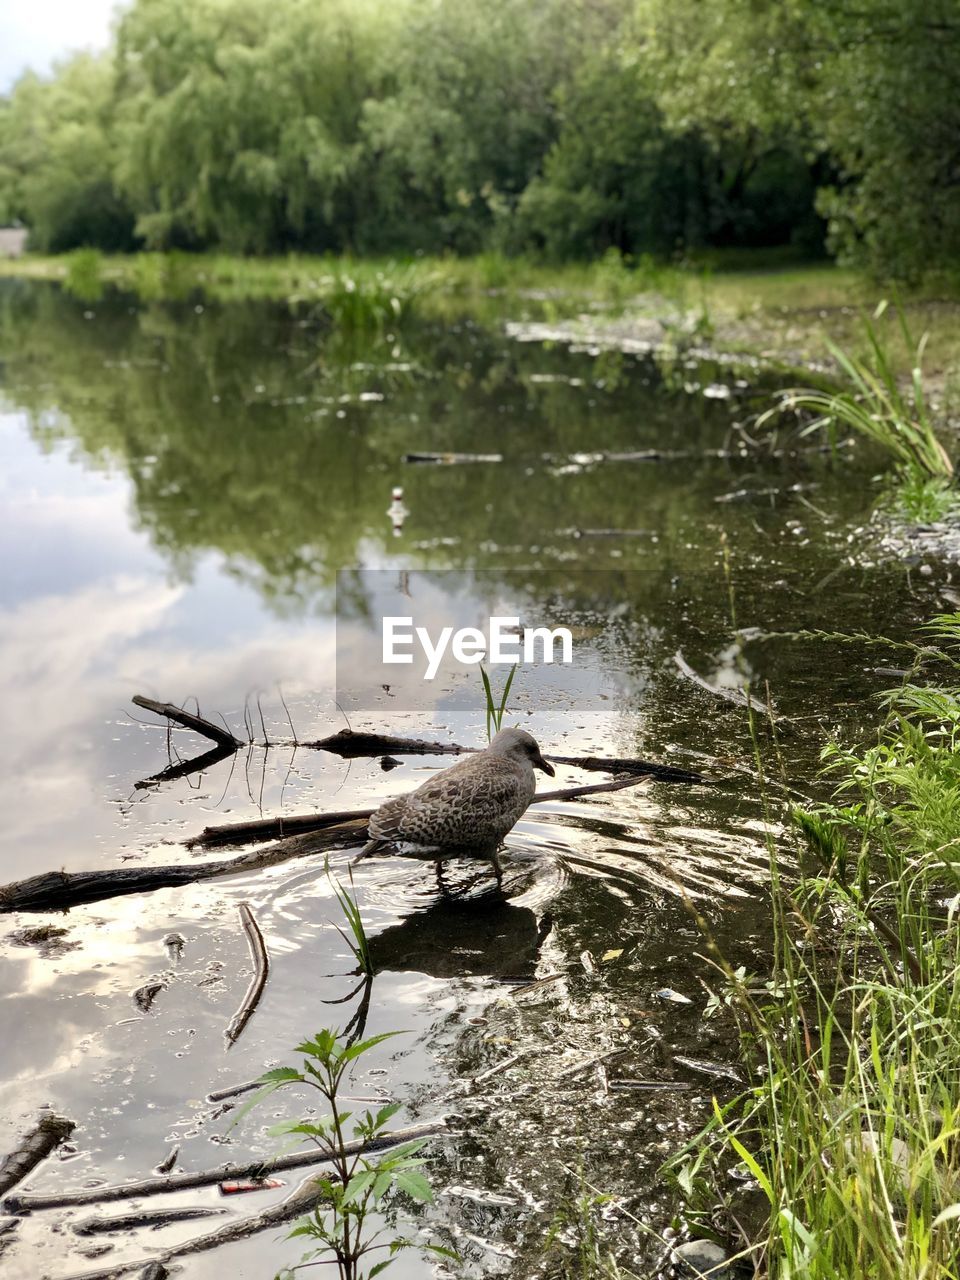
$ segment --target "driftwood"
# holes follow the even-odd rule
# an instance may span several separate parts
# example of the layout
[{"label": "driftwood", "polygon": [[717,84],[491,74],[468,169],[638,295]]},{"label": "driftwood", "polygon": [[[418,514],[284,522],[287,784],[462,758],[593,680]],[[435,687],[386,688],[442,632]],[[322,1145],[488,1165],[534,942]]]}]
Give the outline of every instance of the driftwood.
[{"label": "driftwood", "polygon": [[21,1140],[17,1147],[3,1159],[0,1165],[0,1194],[4,1193],[23,1179],[64,1140],[73,1132],[76,1123],[49,1112],[43,1112],[40,1116],[36,1125]]},{"label": "driftwood", "polygon": [[232,751],[239,749],[242,744],[229,730],[213,723],[200,716],[188,712],[170,703],[163,703],[141,695],[135,695],[132,700],[134,704],[144,709],[149,710],[199,734]]},{"label": "driftwood", "polygon": [[[345,729],[314,741],[274,744],[326,751],[347,759],[414,755],[457,755],[477,752],[480,748],[451,743]],[[138,789],[145,789],[201,771],[220,762],[244,745],[227,730],[175,706],[136,695],[134,703],[213,739],[217,747],[201,756],[168,765],[165,769],[135,784]],[[248,839],[267,839],[317,829],[321,824],[315,815],[298,815],[280,820],[265,820],[233,828],[209,827],[188,846],[214,847]],[[548,760],[589,770],[616,773],[648,774],[661,781],[696,785],[706,780],[697,773],[636,758],[613,758],[548,755]],[[330,825],[348,818],[370,816],[366,811],[348,811],[341,815],[331,814],[325,818],[323,825]],[[725,694],[715,690],[688,668],[678,653],[677,660],[683,672],[719,697]]]},{"label": "driftwood", "polygon": [[267,847],[230,858],[208,862],[120,868],[98,871],[45,873],[0,887],[0,914],[18,911],[45,911],[209,879],[260,870],[296,858],[327,850],[360,837],[365,829],[365,821],[345,823],[329,831],[320,831],[283,840]]},{"label": "driftwood", "polygon": [[[371,757],[392,753],[403,754],[463,754],[474,753],[480,749],[453,743],[444,743],[369,733],[360,733],[345,729],[324,739],[300,745],[333,752],[346,758]],[[615,773],[630,773],[650,775],[658,780],[684,783],[695,785],[706,781],[701,774],[636,758],[615,758],[570,756],[547,754],[547,760],[588,770]]]},{"label": "driftwood", "polygon": [[186,848],[210,848],[230,846],[265,840],[278,839],[341,825],[356,820],[366,820],[373,810],[367,809],[334,812],[286,815],[275,818],[206,827],[198,836],[186,841]]},{"label": "driftwood", "polygon": [[[361,820],[365,822],[375,810],[368,808],[336,813],[304,814],[207,827],[200,834],[187,842],[187,847],[220,847],[283,837],[297,832],[306,833]],[[536,804],[544,801],[565,800],[622,789],[631,785],[638,785],[642,779],[663,780],[651,771],[659,766],[650,766],[649,770],[610,770],[634,774],[630,779],[618,779],[610,783],[585,785],[538,793],[531,803]],[[684,780],[691,779],[706,781],[696,774],[686,774]],[[563,764],[566,758],[551,757]],[[636,761],[626,761],[628,765],[641,763]],[[610,761],[615,764],[624,762]]]},{"label": "driftwood", "polygon": [[226,1209],[207,1207],[185,1208],[156,1208],[133,1213],[109,1216],[92,1216],[73,1223],[71,1229],[78,1235],[97,1235],[143,1228],[156,1228],[172,1223],[216,1216],[221,1216],[227,1213]]},{"label": "driftwood", "polygon": [[[251,1177],[259,1179],[281,1171],[308,1167],[329,1161],[329,1154],[317,1147],[260,1161],[251,1160],[244,1164],[228,1163],[206,1171],[176,1173],[112,1186],[88,1188],[56,1194],[22,1193],[7,1197],[3,1203],[6,1212],[21,1214],[39,1210],[105,1203],[214,1185],[224,1181]],[[348,1155],[386,1150],[405,1142],[442,1133],[447,1129],[446,1122],[441,1120],[413,1125],[384,1134],[367,1142],[356,1140],[345,1143],[343,1150]]]},{"label": "driftwood", "polygon": [[[216,1231],[174,1245],[150,1261],[141,1259],[127,1263],[118,1263],[96,1271],[88,1271],[72,1276],[67,1280],[115,1280],[143,1268],[137,1280],[163,1280],[168,1274],[165,1264],[184,1256],[211,1250],[283,1224],[308,1212],[323,1197],[323,1189],[318,1184],[318,1179],[311,1177],[306,1179],[282,1202],[253,1216],[228,1223]],[[160,1268],[151,1272],[148,1268]]]},{"label": "driftwood", "polygon": [[241,903],[239,909],[241,919],[249,944],[254,964],[254,973],[239,1009],[231,1021],[226,1032],[228,1045],[235,1042],[243,1030],[258,1005],[266,983],[270,966],[269,957],[263,935],[248,903]]},{"label": "driftwood", "polygon": [[[146,867],[127,867],[98,871],[46,873],[0,887],[0,914],[18,911],[45,911],[214,878],[260,870],[293,859],[340,847],[364,836],[367,820],[374,809],[354,811],[357,816],[328,827],[325,815],[316,815],[321,829],[284,839],[264,848],[217,861]],[[608,782],[539,793],[532,803],[568,800],[644,784],[652,778],[647,773]]]}]

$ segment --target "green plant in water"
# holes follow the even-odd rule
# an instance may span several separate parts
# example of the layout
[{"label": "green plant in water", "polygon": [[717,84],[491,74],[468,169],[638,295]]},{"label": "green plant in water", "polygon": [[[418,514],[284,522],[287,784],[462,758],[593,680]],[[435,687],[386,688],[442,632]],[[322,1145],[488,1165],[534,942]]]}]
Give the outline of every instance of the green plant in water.
[{"label": "green plant in water", "polygon": [[[298,1267],[335,1262],[340,1280],[370,1280],[388,1267],[398,1253],[413,1247],[449,1259],[457,1256],[440,1246],[417,1243],[401,1235],[385,1239],[385,1229],[371,1230],[371,1220],[390,1193],[401,1192],[420,1204],[432,1201],[431,1188],[421,1169],[425,1162],[418,1154],[427,1140],[423,1138],[403,1143],[374,1158],[370,1152],[399,1108],[397,1103],[358,1115],[342,1110],[340,1099],[346,1075],[354,1063],[380,1043],[399,1033],[391,1031],[351,1045],[338,1039],[336,1031],[324,1029],[295,1048],[303,1057],[301,1067],[283,1066],[267,1072],[259,1079],[265,1087],[240,1111],[238,1118],[274,1092],[292,1086],[306,1086],[320,1095],[327,1114],[315,1118],[283,1122],[270,1128],[271,1136],[297,1136],[314,1144],[329,1162],[332,1172],[316,1179],[314,1184],[320,1198],[315,1210],[295,1224],[288,1238],[301,1237],[316,1244],[297,1267],[283,1270],[277,1280],[291,1280]],[[378,1253],[387,1253],[376,1262],[370,1259]]]},{"label": "green plant in water", "polygon": [[512,666],[504,685],[499,702],[495,698],[490,679],[485,669],[481,664],[480,673],[484,691],[486,708],[486,730],[488,741],[500,731],[510,691],[517,669],[516,665]]},{"label": "green plant in water", "polygon": [[360,971],[370,977],[374,972],[368,940],[360,911],[356,900],[352,868],[348,868],[350,890],[346,889],[334,878],[327,857],[324,870],[343,912],[350,932],[350,937],[339,925],[335,926],[350,948],[356,960]]},{"label": "green plant in water", "polygon": [[409,315],[417,299],[431,284],[430,280],[410,267],[390,266],[388,270],[350,270],[350,264],[343,264],[331,275],[319,280],[319,298],[324,312],[334,326],[341,330],[363,330],[381,333],[400,323]]},{"label": "green plant in water", "polygon": [[597,1215],[616,1198],[590,1184],[582,1167],[575,1171],[567,1167],[566,1185],[550,1224],[544,1245],[548,1276],[553,1280],[635,1280],[632,1275],[621,1270],[614,1256],[604,1241],[597,1225]]},{"label": "green plant in water", "polygon": [[954,465],[936,434],[923,389],[922,362],[927,336],[914,343],[901,308],[896,310],[905,342],[916,353],[908,390],[900,387],[889,354],[874,324],[888,307],[885,301],[877,307],[873,319],[864,321],[871,358],[862,359],[846,352],[830,341],[828,347],[850,385],[850,391],[834,392],[821,389],[800,389],[784,392],[775,406],[760,417],[760,426],[785,411],[808,411],[817,415],[804,431],[841,425],[861,435],[883,448],[908,475],[948,483],[954,478]]}]

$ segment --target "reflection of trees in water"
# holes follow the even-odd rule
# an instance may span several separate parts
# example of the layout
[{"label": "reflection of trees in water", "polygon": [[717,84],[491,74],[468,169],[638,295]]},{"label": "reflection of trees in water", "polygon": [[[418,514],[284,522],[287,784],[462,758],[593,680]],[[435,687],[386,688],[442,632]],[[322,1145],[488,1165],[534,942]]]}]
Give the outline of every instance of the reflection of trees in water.
[{"label": "reflection of trees in water", "polygon": [[[722,532],[729,538],[740,624],[783,630],[805,625],[844,630],[851,622],[879,633],[902,635],[928,605],[910,596],[900,572],[831,578],[829,591],[813,589],[838,562],[829,542],[810,540],[817,526],[809,510],[797,508],[809,530],[803,539],[789,537],[783,504],[713,501],[725,489],[793,482],[819,465],[820,504],[840,510],[858,497],[848,475],[831,482],[830,461],[735,463],[696,455],[723,442],[731,404],[660,391],[654,366],[620,358],[601,367],[588,356],[505,340],[471,323],[411,326],[389,341],[317,326],[312,310],[271,303],[208,305],[199,299],[150,306],[112,292],[89,306],[50,286],[6,280],[0,290],[5,395],[26,417],[41,448],[66,441],[86,465],[122,467],[132,479],[136,519],[185,578],[201,552],[221,551],[230,572],[253,585],[278,609],[293,612],[328,604],[336,568],[402,554],[408,567],[485,569],[473,590],[516,592],[497,570],[538,567],[525,588],[541,622],[573,621],[599,645],[616,649],[617,665],[642,675],[663,669],[677,645],[704,675],[731,638],[730,603],[719,550]],[[655,446],[690,449],[695,459],[679,465],[605,464],[568,467],[571,455]],[[782,644],[756,651],[759,675],[801,692],[810,651]],[[502,464],[405,467],[399,459],[408,451],[501,452]],[[680,695],[673,672],[644,697],[666,724],[706,703]],[[411,513],[398,543],[385,516],[392,485],[399,481]],[[341,581],[348,607],[362,617],[370,612],[370,596],[361,575]],[[575,537],[572,530],[647,530],[653,537]],[[840,688],[859,695],[846,651],[837,665]]]},{"label": "reflection of trees in water", "polygon": [[[591,450],[626,450],[659,442],[697,449],[697,440],[716,437],[726,410],[699,400],[660,398],[644,383],[655,376],[648,367],[595,387],[591,358],[507,341],[469,324],[407,329],[401,342],[341,335],[312,323],[309,313],[274,304],[206,305],[198,301],[148,306],[111,293],[90,307],[51,288],[6,281],[0,292],[0,330],[7,355],[6,391],[42,444],[72,441],[79,457],[96,465],[122,465],[132,479],[137,519],[185,577],[199,553],[212,548],[225,554],[230,571],[253,583],[279,607],[301,609],[330,584],[336,567],[401,551],[412,565],[609,564],[609,543],[572,537],[573,528],[652,528],[667,542],[682,529],[698,500],[699,472],[607,465],[556,474],[571,454]],[[448,467],[402,466],[401,455],[410,450],[502,452],[505,463]],[[410,513],[401,543],[393,542],[385,514],[393,483],[402,483]],[[634,538],[624,550],[630,560],[650,560],[651,542]],[[558,466],[544,465],[542,454],[556,455]],[[584,385],[569,385],[574,371]]]}]

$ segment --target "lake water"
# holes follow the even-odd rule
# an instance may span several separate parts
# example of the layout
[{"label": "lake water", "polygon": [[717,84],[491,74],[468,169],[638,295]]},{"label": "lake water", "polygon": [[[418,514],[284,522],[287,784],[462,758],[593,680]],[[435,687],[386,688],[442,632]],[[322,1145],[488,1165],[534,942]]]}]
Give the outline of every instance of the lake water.
[{"label": "lake water", "polygon": [[[366,1032],[404,1031],[363,1060],[354,1091],[402,1101],[401,1122],[449,1115],[457,1133],[429,1148],[436,1201],[422,1220],[464,1259],[448,1276],[545,1275],[544,1234],[581,1176],[618,1199],[603,1212],[621,1260],[648,1275],[662,1249],[634,1219],[661,1233],[679,1201],[658,1170],[737,1084],[675,1061],[686,1056],[735,1070],[739,1053],[732,1025],[703,1013],[718,980],[693,911],[701,913],[730,963],[769,976],[768,835],[791,857],[783,797],[823,792],[817,753],[829,732],[852,736],[876,721],[874,695],[892,683],[883,650],[763,637],[805,627],[904,636],[939,606],[937,567],[875,562],[868,527],[875,460],[791,436],[756,442],[750,422],[775,384],[726,370],[522,342],[455,316],[378,337],[332,333],[315,311],[276,304],[150,303],[115,293],[85,303],[49,285],[0,282],[0,519],[3,883],[39,873],[191,860],[183,842],[214,822],[368,805],[414,786],[449,758],[407,756],[397,770],[293,745],[350,727],[480,745],[486,739],[480,679],[463,678],[411,703],[366,677],[348,637],[385,593],[408,592],[440,619],[515,605],[533,621],[568,622],[575,638],[574,666],[520,671],[506,718],[532,729],[547,754],[637,756],[710,774],[712,786],[664,784],[531,809],[508,839],[503,896],[483,865],[459,864],[445,896],[429,862],[379,857],[357,867],[356,892],[375,956]],[[8,1151],[46,1103],[77,1121],[72,1150],[41,1165],[29,1189],[57,1191],[145,1176],[178,1143],[178,1167],[196,1170],[275,1151],[265,1128],[296,1106],[285,1094],[239,1120],[205,1095],[287,1060],[299,1039],[356,1012],[354,961],[336,928],[342,917],[320,855],[247,875],[94,903],[63,913],[6,915],[0,928],[0,1150]],[[61,1278],[138,1258],[209,1229],[205,1221],[100,1238],[71,1232],[83,1209],[37,1213],[20,1224],[3,1256],[4,1275]],[[137,693],[221,715],[251,746],[198,775],[138,787],[167,765],[210,746],[131,706]],[[184,1260],[185,1276],[268,1278],[303,1252],[278,1229]],[[722,683],[745,673],[781,718],[756,738],[768,784],[760,785],[746,713],[680,674],[676,651],[704,678]],[[250,903],[271,951],[271,972],[260,1007],[229,1051],[223,1036],[251,975],[239,903]],[[291,1173],[283,1189],[223,1199],[215,1188],[142,1203],[213,1206],[236,1216],[257,1212],[296,1185]],[[67,932],[46,949],[16,940],[21,929],[53,924]],[[409,454],[499,454],[500,461],[407,462]],[[606,1069],[568,1070],[615,1047],[627,1051]],[[556,786],[603,780],[561,765]],[[409,1279],[429,1270],[410,1255],[390,1272]],[[636,1079],[683,1086],[672,1092],[616,1087]],[[393,487],[404,489],[400,528],[388,515]],[[510,979],[558,978],[522,996]],[[476,1079],[518,1053],[516,1066]],[[147,1009],[140,989],[162,983]],[[330,860],[342,877],[349,852]]]}]

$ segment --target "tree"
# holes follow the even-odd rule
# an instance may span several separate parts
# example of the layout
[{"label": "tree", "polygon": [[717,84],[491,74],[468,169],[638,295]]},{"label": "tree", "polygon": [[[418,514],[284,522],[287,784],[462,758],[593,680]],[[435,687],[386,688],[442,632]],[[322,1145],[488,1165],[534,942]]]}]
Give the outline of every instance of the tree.
[{"label": "tree", "polygon": [[834,175],[821,189],[818,206],[829,219],[830,243],[843,259],[865,262],[879,272],[909,276],[955,256],[960,248],[960,92],[960,6],[953,0],[713,0],[639,0],[638,17],[661,78],[660,101],[673,128],[681,130],[695,124],[713,137],[737,137],[754,128],[772,136],[795,136],[812,156],[825,157]]},{"label": "tree", "polygon": [[109,57],[80,54],[59,65],[49,81],[28,72],[18,81],[0,113],[0,203],[7,218],[21,218],[31,229],[31,243],[35,248],[55,252],[81,245],[107,243],[123,249],[133,246],[133,214],[114,184],[111,121],[113,78]]}]

